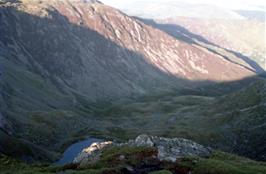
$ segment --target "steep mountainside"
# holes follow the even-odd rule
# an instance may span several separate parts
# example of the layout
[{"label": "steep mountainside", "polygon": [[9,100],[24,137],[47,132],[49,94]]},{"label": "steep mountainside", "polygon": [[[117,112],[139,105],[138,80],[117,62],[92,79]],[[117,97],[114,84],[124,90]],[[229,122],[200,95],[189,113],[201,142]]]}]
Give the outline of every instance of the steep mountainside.
[{"label": "steep mountainside", "polygon": [[[235,55],[245,60],[252,59],[248,62],[252,62],[253,66],[257,62],[265,71],[266,67],[265,60],[266,60],[265,53],[265,9],[264,5],[253,5],[259,2],[249,4],[248,8],[243,4],[233,5],[234,3],[230,4],[232,9],[224,7],[226,3],[214,5],[216,2],[202,4],[202,2],[178,1],[156,1],[147,0],[143,1],[137,1],[118,3],[106,1],[108,3],[117,7],[127,14],[133,16],[145,19],[150,19],[155,20],[160,23],[159,29],[163,30],[174,36],[179,35],[178,38],[182,35],[191,39],[201,41],[205,40],[204,44],[208,44],[208,48],[214,46],[219,46],[213,50],[223,54],[223,52],[234,52],[238,55]],[[236,7],[241,10],[232,10]],[[226,53],[225,57],[231,54]],[[250,10],[252,9],[258,9],[256,10]]]},{"label": "steep mountainside", "polygon": [[[161,94],[168,92],[185,90],[216,82],[228,82],[255,75],[251,67],[242,66],[223,57],[201,46],[180,41],[161,31],[145,24],[97,1],[67,0],[63,1],[53,0],[42,1],[36,0],[22,0],[20,1],[1,1],[0,6],[0,118],[0,152],[22,157],[25,153],[36,158],[55,158],[55,154],[50,152],[58,151],[74,140],[91,133],[99,134],[110,133],[116,124],[109,120],[121,120],[107,115],[98,115],[98,111],[106,108],[106,102],[127,97],[135,98],[142,96]],[[85,135],[83,130],[89,130]]]},{"label": "steep mountainside", "polygon": [[205,44],[215,45],[216,46],[227,49],[227,50],[232,52],[236,52],[239,57],[245,60],[251,59],[250,63],[253,60],[266,71],[266,46],[265,39],[266,35],[265,30],[265,21],[249,20],[241,20],[209,19],[199,19],[191,18],[175,17],[177,18],[172,18],[160,20],[159,19],[160,23],[171,25],[171,30],[175,30],[175,32],[182,29],[188,33],[194,34],[194,39],[198,39],[200,42],[200,37],[205,39]]}]

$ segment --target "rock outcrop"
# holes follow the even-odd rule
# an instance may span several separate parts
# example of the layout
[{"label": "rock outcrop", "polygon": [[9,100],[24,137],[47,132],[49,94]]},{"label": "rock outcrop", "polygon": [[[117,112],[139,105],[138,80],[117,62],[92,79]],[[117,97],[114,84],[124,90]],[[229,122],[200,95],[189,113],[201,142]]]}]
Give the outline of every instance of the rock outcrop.
[{"label": "rock outcrop", "polygon": [[206,157],[210,155],[211,151],[211,149],[205,147],[190,140],[185,139],[181,138],[168,138],[153,136],[144,135],[140,135],[134,140],[136,141],[130,141],[128,144],[132,146],[147,146],[154,147],[158,149],[158,158],[161,160],[170,161],[175,162],[176,160],[177,159],[189,156],[193,156]]},{"label": "rock outcrop", "polygon": [[[212,150],[194,142],[193,141],[181,138],[168,138],[153,136],[143,135],[139,135],[135,140],[131,140],[126,143],[114,143],[109,141],[101,143],[94,143],[89,147],[85,149],[74,159],[73,163],[80,163],[83,165],[89,163],[94,163],[101,159],[101,152],[106,148],[113,146],[122,147],[126,146],[133,147],[151,147],[157,149],[157,158],[159,161],[176,162],[176,160],[186,157],[193,156],[203,157],[207,157],[211,154]],[[125,158],[122,156],[118,158]]]}]

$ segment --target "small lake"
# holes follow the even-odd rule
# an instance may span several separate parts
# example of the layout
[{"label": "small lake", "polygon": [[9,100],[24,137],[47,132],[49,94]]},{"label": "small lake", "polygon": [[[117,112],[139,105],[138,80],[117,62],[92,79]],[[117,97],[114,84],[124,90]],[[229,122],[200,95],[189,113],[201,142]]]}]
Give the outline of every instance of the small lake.
[{"label": "small lake", "polygon": [[54,163],[58,165],[63,165],[69,163],[71,163],[74,159],[84,148],[88,147],[93,143],[98,142],[102,142],[102,140],[101,139],[93,138],[87,138],[86,140],[80,141],[71,145],[67,148],[63,154],[63,157],[58,161]]}]

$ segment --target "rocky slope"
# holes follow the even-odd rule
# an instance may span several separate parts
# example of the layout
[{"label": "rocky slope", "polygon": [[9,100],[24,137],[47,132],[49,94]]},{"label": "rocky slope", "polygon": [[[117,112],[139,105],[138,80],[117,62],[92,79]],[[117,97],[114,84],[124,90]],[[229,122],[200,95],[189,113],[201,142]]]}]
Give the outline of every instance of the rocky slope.
[{"label": "rocky slope", "polygon": [[[190,38],[208,45],[217,46],[216,50],[220,48],[224,48],[230,52],[235,52],[239,58],[244,60],[255,68],[259,70],[261,66],[261,71],[266,69],[265,35],[265,21],[249,20],[240,20],[210,19],[198,19],[179,17],[174,17],[176,18],[171,18],[159,20],[159,23],[165,24],[169,32],[173,34],[177,32],[183,32],[189,36]],[[256,68],[256,63],[258,64]]]},{"label": "rocky slope", "polygon": [[146,95],[163,94],[167,92],[189,89],[216,82],[226,82],[236,80],[255,75],[249,67],[244,67],[226,59],[220,55],[212,52],[201,46],[180,41],[161,31],[145,24],[97,1],[68,0],[64,1],[50,0],[45,1],[33,0],[23,0],[19,1],[0,1],[0,70],[1,74],[0,89],[1,136],[0,151],[10,155],[20,157],[26,154],[35,158],[55,158],[56,154],[50,152],[58,151],[74,140],[82,138],[84,130],[90,129],[90,133],[109,133],[112,128],[116,129],[111,119],[123,120],[115,117],[111,118],[106,115],[98,115],[99,111],[105,109],[108,105],[107,101],[128,97],[135,98]]},{"label": "rocky slope", "polygon": [[[253,5],[249,4],[249,7],[243,7],[242,4],[237,5],[237,10],[233,10],[234,4],[231,8],[226,8],[221,4],[211,5],[211,2],[202,4],[201,2],[190,2],[180,1],[176,2],[172,1],[153,1],[147,0],[143,1],[118,3],[106,1],[110,4],[120,9],[124,12],[132,16],[135,16],[144,19],[149,19],[156,20],[160,25],[152,25],[180,39],[184,39],[191,44],[191,41],[203,42],[202,46],[214,49],[213,51],[221,53],[227,57],[231,57],[230,52],[236,53],[236,57],[243,59],[253,65],[257,62],[265,71],[266,67],[265,60],[266,60],[265,53],[265,7],[256,5],[259,2],[255,2]],[[250,10],[252,9],[258,9],[256,10]],[[212,46],[218,46],[216,48]],[[223,50],[224,47],[227,50]]]}]

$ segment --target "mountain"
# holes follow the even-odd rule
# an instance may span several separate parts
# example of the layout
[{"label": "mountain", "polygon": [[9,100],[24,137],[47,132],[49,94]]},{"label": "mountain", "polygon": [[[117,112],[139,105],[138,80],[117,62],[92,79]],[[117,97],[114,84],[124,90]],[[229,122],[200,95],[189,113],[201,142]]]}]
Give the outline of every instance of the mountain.
[{"label": "mountain", "polygon": [[[33,0],[22,0],[18,1],[0,1],[0,60],[1,64],[0,99],[0,152],[30,161],[34,159],[43,160],[54,160],[58,158],[62,150],[74,141],[81,139],[89,135],[108,136],[115,138],[128,138],[137,132],[132,131],[133,122],[143,126],[156,125],[158,116],[148,115],[138,118],[125,117],[127,109],[115,115],[116,111],[105,112],[117,102],[121,108],[129,101],[133,103],[142,97],[154,97],[155,101],[159,100],[158,96],[169,94],[181,94],[193,92],[197,94],[207,93],[223,85],[228,84],[223,90],[216,92],[220,95],[234,92],[245,85],[258,80],[252,77],[257,75],[255,69],[249,64],[243,64],[229,60],[222,55],[214,52],[200,45],[179,40],[165,32],[148,25],[115,9],[96,1],[68,0],[64,1],[50,0],[45,1]],[[157,129],[160,133],[164,132],[163,127]],[[184,102],[195,99],[187,97]]]},{"label": "mountain", "polygon": [[[3,4],[1,37],[2,45],[2,57],[7,57],[12,55],[20,55],[15,58],[25,66],[30,66],[44,76],[50,76],[58,85],[62,85],[67,88],[72,88],[94,99],[125,96],[131,93],[148,93],[154,83],[175,87],[176,83],[165,79],[173,77],[182,78],[193,80],[211,80],[215,81],[236,80],[253,74],[246,69],[225,60],[218,55],[213,54],[207,50],[181,42],[158,30],[156,30],[113,9],[99,3],[79,2],[70,1],[60,2],[50,0],[46,2],[32,1],[7,5]],[[220,64],[226,65],[217,73]],[[40,16],[43,22],[38,22]]]},{"label": "mountain", "polygon": [[[150,25],[150,21],[147,23],[147,20],[154,20],[157,24],[152,24],[152,26],[164,31],[171,35],[180,39],[186,38],[185,41],[191,43],[191,39],[198,42],[204,42],[202,46],[212,50],[227,57],[231,57],[230,52],[234,54],[241,59],[247,61],[261,73],[266,69],[265,59],[265,14],[263,5],[261,6],[253,5],[249,4],[249,6],[236,2],[232,2],[228,8],[228,3],[214,2],[207,4],[203,4],[202,2],[186,1],[152,1],[148,0],[142,1],[133,1],[116,4],[114,0],[113,4],[107,0],[108,3],[117,7],[127,14],[133,16],[140,18],[140,20],[145,20],[144,22]],[[232,61],[236,61],[234,57]]]},{"label": "mountain", "polygon": [[[168,27],[168,33],[172,35],[178,31],[182,30],[184,33],[189,35],[194,34],[194,39],[200,41],[212,46],[216,46],[220,49],[225,49],[230,52],[235,52],[237,56],[245,60],[251,59],[249,61],[254,67],[257,62],[258,65],[256,69],[261,72],[265,71],[266,67],[265,46],[265,22],[261,21],[253,20],[236,20],[214,19],[199,19],[189,18],[178,17],[174,18],[170,18],[156,21],[159,23]],[[200,38],[204,38],[204,40],[200,40]],[[160,27],[165,29],[165,27]],[[255,61],[252,63],[250,62]]]}]

